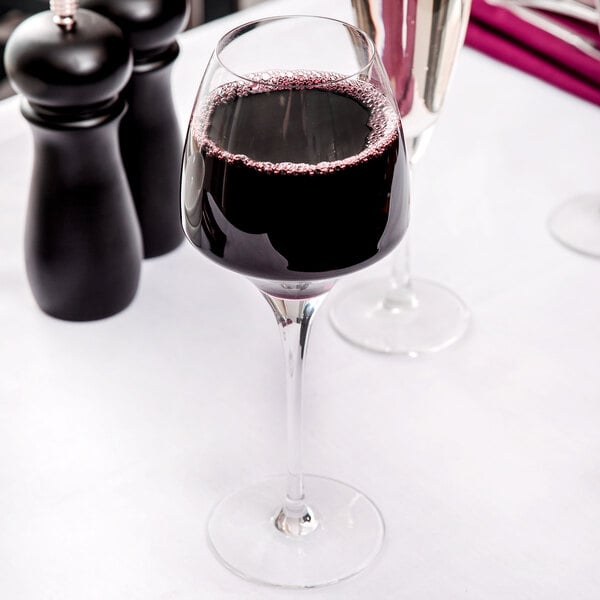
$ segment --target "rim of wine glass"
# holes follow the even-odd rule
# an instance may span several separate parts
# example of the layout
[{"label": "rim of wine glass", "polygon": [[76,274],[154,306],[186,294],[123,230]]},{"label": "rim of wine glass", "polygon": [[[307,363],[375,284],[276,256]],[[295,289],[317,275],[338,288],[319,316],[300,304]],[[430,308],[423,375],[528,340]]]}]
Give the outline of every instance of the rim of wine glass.
[{"label": "rim of wine glass", "polygon": [[368,53],[368,59],[362,67],[352,73],[335,78],[328,78],[328,82],[335,83],[353,78],[368,70],[374,63],[376,56],[376,50],[373,42],[367,34],[356,26],[341,20],[329,17],[313,15],[296,14],[298,15],[282,15],[262,18],[253,20],[238,26],[225,33],[219,40],[215,49],[215,57],[219,64],[230,73],[239,79],[254,83],[269,84],[261,77],[252,78],[247,74],[242,75],[227,65],[226,61],[222,60],[221,53],[231,42],[245,33],[267,23],[272,22],[299,19],[318,21],[324,21],[338,24],[353,32],[364,40]]}]

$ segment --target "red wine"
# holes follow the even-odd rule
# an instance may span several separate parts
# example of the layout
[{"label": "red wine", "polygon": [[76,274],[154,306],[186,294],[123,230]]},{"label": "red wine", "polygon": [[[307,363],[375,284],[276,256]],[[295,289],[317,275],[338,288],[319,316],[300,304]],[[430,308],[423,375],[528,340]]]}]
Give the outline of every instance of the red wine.
[{"label": "red wine", "polygon": [[265,84],[232,83],[219,88],[192,124],[187,144],[184,187],[183,226],[190,241],[211,258],[224,266],[249,276],[273,280],[302,281],[330,278],[365,267],[389,252],[398,244],[407,226],[408,212],[408,178],[404,148],[397,114],[377,89],[362,81],[335,81],[335,76],[293,73],[284,75],[265,75]]}]

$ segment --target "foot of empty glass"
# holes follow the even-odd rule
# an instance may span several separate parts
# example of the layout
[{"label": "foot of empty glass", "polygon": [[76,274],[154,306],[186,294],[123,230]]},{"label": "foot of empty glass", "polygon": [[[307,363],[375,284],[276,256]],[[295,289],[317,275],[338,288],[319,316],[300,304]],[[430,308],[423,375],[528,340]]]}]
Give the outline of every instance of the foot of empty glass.
[{"label": "foot of empty glass", "polygon": [[340,293],[335,297],[330,314],[331,321],[341,336],[358,346],[374,351],[412,356],[439,351],[451,345],[463,336],[468,327],[470,314],[464,302],[450,290],[436,283],[421,279],[412,279],[409,301],[387,302],[391,279],[383,278],[364,282]]},{"label": "foot of empty glass", "polygon": [[600,257],[600,194],[596,195],[591,194],[576,197],[560,205],[551,215],[548,222],[549,230],[558,241],[570,249],[592,257]]}]

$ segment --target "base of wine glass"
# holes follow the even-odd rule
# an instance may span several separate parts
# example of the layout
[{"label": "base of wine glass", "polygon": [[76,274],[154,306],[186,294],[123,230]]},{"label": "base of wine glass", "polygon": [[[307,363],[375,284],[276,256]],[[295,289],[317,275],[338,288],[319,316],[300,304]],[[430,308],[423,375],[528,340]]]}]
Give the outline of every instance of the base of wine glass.
[{"label": "base of wine glass", "polygon": [[570,249],[592,257],[600,257],[600,195],[584,195],[572,199],[560,205],[551,215],[548,222],[549,229],[554,238]]},{"label": "base of wine glass", "polygon": [[277,476],[239,491],[227,497],[218,504],[210,516],[208,524],[208,538],[215,555],[225,566],[239,576],[257,583],[290,588],[312,588],[333,584],[358,574],[371,564],[381,549],[384,537],[384,524],[380,512],[370,499],[354,488],[335,480],[316,476],[304,476],[305,494],[317,525],[305,535],[291,536],[281,532],[276,526],[286,484],[286,476]]},{"label": "base of wine glass", "polygon": [[411,279],[413,302],[390,306],[384,301],[390,288],[390,278],[382,278],[364,282],[337,295],[330,312],[330,319],[337,332],[348,341],[365,349],[390,354],[405,354],[412,357],[441,350],[449,346],[461,338],[467,330],[470,319],[470,312],[462,300],[450,290],[436,283],[421,279]]}]

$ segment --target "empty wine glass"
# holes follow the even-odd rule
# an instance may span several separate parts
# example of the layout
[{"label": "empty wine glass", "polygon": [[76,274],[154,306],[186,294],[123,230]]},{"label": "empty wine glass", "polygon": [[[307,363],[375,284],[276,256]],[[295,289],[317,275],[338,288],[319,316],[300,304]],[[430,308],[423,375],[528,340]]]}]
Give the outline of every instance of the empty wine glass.
[{"label": "empty wine glass", "polygon": [[[458,53],[463,44],[469,17],[471,0],[351,0],[358,25],[373,38],[391,81],[401,114],[411,168],[417,163],[424,153],[443,105]],[[459,339],[468,327],[470,313],[461,299],[449,289],[429,280],[413,278],[410,272],[408,242],[405,238],[395,256],[390,275],[362,282],[340,293],[333,304],[330,315],[334,327],[345,339],[370,350],[414,356],[443,349]]]},{"label": "empty wine glass", "polygon": [[340,581],[362,571],[380,551],[385,530],[380,512],[368,497],[353,487],[328,478],[302,475],[302,378],[312,317],[336,279],[380,260],[398,244],[407,226],[408,168],[397,108],[386,73],[369,38],[356,27],[328,18],[294,16],[271,18],[246,24],[225,35],[218,43],[201,83],[189,125],[182,176],[182,220],[187,239],[210,260],[249,278],[259,289],[274,313],[283,342],[287,385],[287,473],[233,493],[218,504],[209,519],[208,536],[216,556],[233,572],[257,582],[289,587],[315,587]]},{"label": "empty wine glass", "polygon": [[[554,238],[570,249],[591,257],[600,258],[600,193],[581,194],[564,202],[551,213],[548,222],[549,229]],[[600,0],[596,0],[595,5],[598,21],[598,27],[600,32]]]},{"label": "empty wine glass", "polygon": [[590,193],[577,196],[560,204],[551,214],[548,220],[548,228],[555,239],[570,249],[585,255],[596,258],[600,258],[600,194],[594,194]]}]

